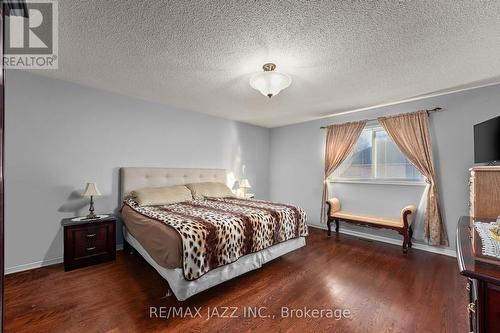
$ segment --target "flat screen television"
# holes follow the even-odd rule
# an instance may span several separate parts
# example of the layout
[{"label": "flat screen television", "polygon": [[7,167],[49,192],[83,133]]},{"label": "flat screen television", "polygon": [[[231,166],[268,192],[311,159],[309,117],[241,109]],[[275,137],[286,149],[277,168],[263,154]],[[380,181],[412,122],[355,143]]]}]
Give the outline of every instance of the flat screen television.
[{"label": "flat screen television", "polygon": [[475,163],[493,163],[496,161],[500,161],[500,115],[484,122],[474,125],[474,157]]}]

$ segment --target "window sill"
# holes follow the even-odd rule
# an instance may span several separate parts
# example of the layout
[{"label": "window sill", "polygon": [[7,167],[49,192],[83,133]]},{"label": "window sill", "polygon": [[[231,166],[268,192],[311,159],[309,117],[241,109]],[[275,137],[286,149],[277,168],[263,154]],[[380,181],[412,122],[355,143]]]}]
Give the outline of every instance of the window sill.
[{"label": "window sill", "polygon": [[402,181],[394,180],[329,180],[329,183],[342,183],[359,184],[380,185],[388,185],[409,186],[426,186],[427,184],[426,182],[412,181],[408,181],[400,180]]}]

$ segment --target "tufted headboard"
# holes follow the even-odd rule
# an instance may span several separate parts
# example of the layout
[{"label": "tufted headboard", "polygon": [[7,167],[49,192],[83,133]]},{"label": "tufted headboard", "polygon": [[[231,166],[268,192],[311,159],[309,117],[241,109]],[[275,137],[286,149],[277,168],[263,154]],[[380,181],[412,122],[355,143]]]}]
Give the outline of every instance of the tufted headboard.
[{"label": "tufted headboard", "polygon": [[210,182],[218,182],[226,184],[227,180],[226,170],[222,169],[209,169],[187,168],[170,168],[148,167],[124,167],[120,169],[120,200],[122,200],[126,195],[132,191],[147,187],[157,187],[179,185],[191,183]]}]

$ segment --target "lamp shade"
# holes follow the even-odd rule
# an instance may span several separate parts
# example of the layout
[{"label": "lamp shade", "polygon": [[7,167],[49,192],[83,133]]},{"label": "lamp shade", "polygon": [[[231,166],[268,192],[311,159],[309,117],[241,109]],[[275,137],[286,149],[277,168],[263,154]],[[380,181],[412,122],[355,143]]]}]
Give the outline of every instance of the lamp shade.
[{"label": "lamp shade", "polygon": [[248,180],[249,179],[241,179],[239,183],[239,187],[242,188],[251,188],[251,186]]},{"label": "lamp shade", "polygon": [[100,196],[101,194],[96,185],[96,183],[87,183],[86,187],[82,195],[85,196]]}]

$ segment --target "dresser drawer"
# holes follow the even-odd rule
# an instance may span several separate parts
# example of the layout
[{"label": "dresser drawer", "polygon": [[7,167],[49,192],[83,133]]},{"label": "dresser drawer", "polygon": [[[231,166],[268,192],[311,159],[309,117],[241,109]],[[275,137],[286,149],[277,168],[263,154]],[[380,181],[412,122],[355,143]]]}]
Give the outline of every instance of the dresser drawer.
[{"label": "dresser drawer", "polygon": [[115,259],[116,255],[115,224],[115,220],[96,223],[88,223],[80,225],[64,226],[64,262],[65,270],[69,270]]}]

